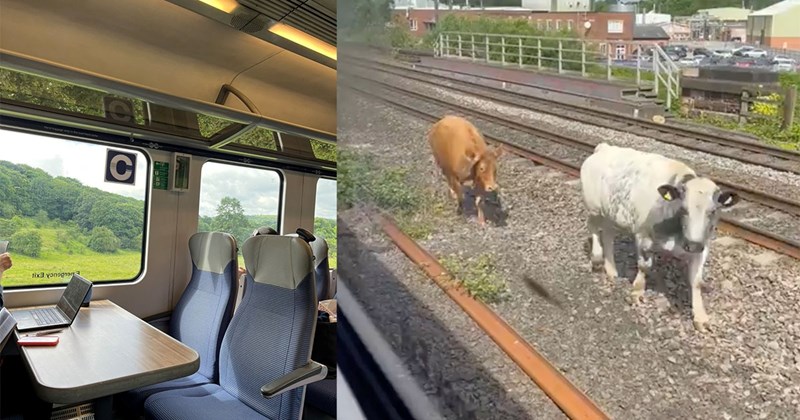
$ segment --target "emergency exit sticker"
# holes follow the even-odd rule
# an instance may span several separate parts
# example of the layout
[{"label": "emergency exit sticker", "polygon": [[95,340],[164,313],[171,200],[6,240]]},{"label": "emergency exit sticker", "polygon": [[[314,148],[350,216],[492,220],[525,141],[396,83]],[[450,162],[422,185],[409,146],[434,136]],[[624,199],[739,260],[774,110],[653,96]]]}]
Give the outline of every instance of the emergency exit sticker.
[{"label": "emergency exit sticker", "polygon": [[164,162],[154,161],[153,184],[153,188],[155,189],[168,190],[169,170],[169,162]]}]

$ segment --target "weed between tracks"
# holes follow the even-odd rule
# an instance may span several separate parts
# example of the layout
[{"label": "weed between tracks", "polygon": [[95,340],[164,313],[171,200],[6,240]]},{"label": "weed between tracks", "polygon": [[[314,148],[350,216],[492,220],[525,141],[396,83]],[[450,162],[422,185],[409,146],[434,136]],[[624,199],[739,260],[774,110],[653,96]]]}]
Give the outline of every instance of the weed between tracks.
[{"label": "weed between tracks", "polygon": [[[399,228],[414,240],[427,239],[434,232],[435,219],[443,216],[447,207],[446,203],[437,199],[434,192],[419,186],[419,182],[413,180],[409,169],[402,167],[389,167],[379,166],[374,157],[364,153],[340,150],[338,158],[339,172],[337,176],[339,208],[350,208],[358,204],[373,205],[391,214],[395,219]],[[456,277],[471,295],[487,303],[500,301],[506,290],[506,283],[498,276],[491,254],[482,254],[466,260],[463,256],[452,255],[440,261],[447,270]]]},{"label": "weed between tracks", "polygon": [[497,271],[491,254],[479,254],[478,256],[465,260],[463,256],[451,255],[440,260],[441,264],[445,267],[447,271],[457,278],[469,293],[474,297],[486,303],[493,303],[501,301],[507,289],[504,281],[497,275]]},{"label": "weed between tracks", "polygon": [[394,217],[398,225],[407,235],[416,240],[427,238],[433,231],[433,218],[442,214],[444,207],[442,203],[436,201],[433,192],[425,189],[411,179],[409,169],[401,167],[383,167],[378,165],[373,157],[366,154],[344,151],[340,151],[338,159],[339,172],[337,177],[339,206],[343,208],[350,208],[357,204],[370,204],[388,212]]}]

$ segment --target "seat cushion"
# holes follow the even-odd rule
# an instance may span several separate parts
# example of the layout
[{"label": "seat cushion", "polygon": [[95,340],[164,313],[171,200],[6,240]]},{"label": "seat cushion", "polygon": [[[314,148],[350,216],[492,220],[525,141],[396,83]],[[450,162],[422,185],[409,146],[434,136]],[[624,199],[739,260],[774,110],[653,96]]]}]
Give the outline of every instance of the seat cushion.
[{"label": "seat cushion", "polygon": [[118,395],[116,402],[120,404],[125,412],[138,415],[142,412],[144,403],[147,398],[154,394],[171,390],[187,388],[211,383],[211,380],[198,373],[192,375],[135,389]]},{"label": "seat cushion", "polygon": [[332,379],[327,379],[307,385],[305,399],[306,403],[313,406],[323,412],[334,417],[336,416],[336,378]]},{"label": "seat cushion", "polygon": [[144,406],[146,419],[170,420],[235,419],[267,419],[215,384],[208,384],[200,386],[162,392],[152,395],[146,400]]}]

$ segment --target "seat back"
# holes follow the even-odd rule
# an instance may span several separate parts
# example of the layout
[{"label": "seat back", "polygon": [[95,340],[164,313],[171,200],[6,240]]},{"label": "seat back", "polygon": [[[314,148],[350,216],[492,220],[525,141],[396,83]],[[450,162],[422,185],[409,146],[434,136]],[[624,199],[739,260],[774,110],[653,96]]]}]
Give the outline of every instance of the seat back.
[{"label": "seat back", "polygon": [[192,276],[173,312],[170,322],[170,335],[197,351],[200,357],[199,373],[213,381],[218,379],[218,358],[223,335],[231,319],[236,295],[236,276],[238,268],[236,241],[232,235],[219,232],[202,232],[192,235],[189,241],[189,250],[192,262]]},{"label": "seat back", "polygon": [[225,334],[220,353],[220,387],[269,419],[297,419],[301,416],[305,387],[300,387],[272,398],[264,398],[259,390],[263,385],[283,376],[308,363],[310,359],[316,323],[317,303],[311,247],[302,238],[272,235],[259,235],[247,239],[241,247],[246,269],[245,280],[246,284],[244,296]]},{"label": "seat back", "polygon": [[[335,291],[329,265],[328,245],[326,240],[322,237],[315,234],[315,240],[308,242],[311,247],[314,256],[315,272],[317,296],[319,301],[333,299]],[[298,233],[294,233],[285,235],[292,237],[299,237]]]}]

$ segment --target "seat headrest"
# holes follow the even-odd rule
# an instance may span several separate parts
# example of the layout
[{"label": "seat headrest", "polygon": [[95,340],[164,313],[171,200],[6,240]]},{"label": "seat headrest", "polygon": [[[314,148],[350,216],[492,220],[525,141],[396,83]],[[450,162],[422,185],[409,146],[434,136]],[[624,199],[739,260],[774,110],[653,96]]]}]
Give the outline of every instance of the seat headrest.
[{"label": "seat headrest", "polygon": [[201,232],[193,234],[189,241],[189,248],[191,257],[194,264],[199,270],[220,274],[224,273],[225,269],[232,260],[236,260],[236,253],[237,251],[235,238],[230,234],[219,232]]},{"label": "seat headrest", "polygon": [[268,235],[278,235],[278,232],[274,229],[270,227],[266,226],[263,226],[258,228],[252,232],[251,236]]},{"label": "seat headrest", "polygon": [[314,271],[312,248],[302,238],[285,236],[267,235],[249,237],[242,246],[242,253],[248,274],[258,283],[273,285],[289,289],[294,289]]},{"label": "seat headrest", "polygon": [[[322,237],[318,235],[315,235],[316,240],[308,243],[311,247],[313,255],[316,259],[316,263],[320,263],[324,258],[328,256],[328,246],[326,240]],[[285,236],[294,237],[304,239],[296,233],[292,233]]]}]

